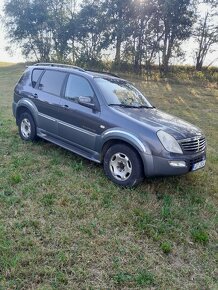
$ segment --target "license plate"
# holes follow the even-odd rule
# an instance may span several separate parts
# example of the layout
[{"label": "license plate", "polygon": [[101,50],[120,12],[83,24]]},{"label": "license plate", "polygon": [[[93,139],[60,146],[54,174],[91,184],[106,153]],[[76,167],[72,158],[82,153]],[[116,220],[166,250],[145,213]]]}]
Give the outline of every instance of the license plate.
[{"label": "license plate", "polygon": [[193,165],[192,171],[195,171],[199,169],[204,167],[206,163],[206,160],[204,160],[202,161],[197,163]]}]

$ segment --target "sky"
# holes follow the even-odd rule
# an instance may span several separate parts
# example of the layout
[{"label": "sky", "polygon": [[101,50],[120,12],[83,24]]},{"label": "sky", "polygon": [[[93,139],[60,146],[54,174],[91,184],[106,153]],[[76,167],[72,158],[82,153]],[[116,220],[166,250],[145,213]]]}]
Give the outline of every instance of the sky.
[{"label": "sky", "polygon": [[[5,48],[11,45],[6,41],[5,36],[5,30],[4,32],[2,21],[0,17],[0,61],[9,62],[15,62],[15,63],[19,62],[23,62],[25,61],[21,54],[21,51],[18,49],[17,48],[13,55],[11,55],[7,52]],[[2,9],[3,11],[4,0],[0,0],[0,16],[4,16],[3,15]]]},{"label": "sky", "polygon": [[[25,60],[21,53],[21,51],[19,48],[13,49],[13,54],[11,54],[5,50],[8,45],[10,48],[10,45],[6,39],[6,33],[3,28],[2,22],[0,17],[0,61],[9,62],[16,62],[14,63],[21,62],[25,62]],[[187,56],[185,60],[182,64],[188,64],[193,65],[194,63],[193,55],[194,55],[195,44],[194,44],[193,40],[187,40],[182,46],[183,49],[187,52]],[[218,66],[218,45],[214,48],[214,52],[209,54],[205,62],[205,66],[209,64],[216,59],[217,59],[213,64],[214,65]],[[0,0],[0,16],[3,16],[3,11],[4,0]],[[203,6],[202,13],[204,13],[204,8]]]}]

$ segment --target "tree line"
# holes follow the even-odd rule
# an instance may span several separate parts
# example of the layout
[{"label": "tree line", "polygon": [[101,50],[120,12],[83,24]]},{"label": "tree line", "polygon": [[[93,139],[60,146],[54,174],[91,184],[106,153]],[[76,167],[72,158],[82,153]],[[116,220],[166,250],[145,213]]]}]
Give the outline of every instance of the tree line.
[{"label": "tree line", "polygon": [[[116,68],[124,63],[131,64],[137,72],[145,68],[149,70],[153,64],[158,64],[161,72],[167,73],[172,59],[181,57],[184,53],[181,48],[181,44],[192,36],[196,44],[195,59],[196,70],[201,70],[207,55],[218,43],[218,29],[217,18],[218,0],[90,0],[6,0],[4,8],[5,17],[4,22],[8,37],[11,43],[21,47],[24,57],[46,62],[52,61],[67,62],[85,66],[95,66],[106,60],[106,56],[110,55]],[[206,10],[198,14],[198,6],[207,3]]]}]

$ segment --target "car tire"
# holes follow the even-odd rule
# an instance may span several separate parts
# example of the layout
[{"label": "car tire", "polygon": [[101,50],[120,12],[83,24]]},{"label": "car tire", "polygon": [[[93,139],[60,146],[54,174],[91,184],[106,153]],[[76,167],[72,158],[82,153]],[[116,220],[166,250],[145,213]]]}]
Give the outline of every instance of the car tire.
[{"label": "car tire", "polygon": [[33,118],[30,113],[26,112],[23,112],[19,118],[18,124],[19,130],[19,134],[22,139],[26,141],[32,141],[36,140],[37,136],[36,131],[36,126],[34,121]]},{"label": "car tire", "polygon": [[104,170],[107,177],[115,183],[122,186],[127,187],[133,187],[139,184],[144,178],[142,162],[138,154],[134,149],[129,146],[125,144],[115,144],[108,149],[104,157]]}]

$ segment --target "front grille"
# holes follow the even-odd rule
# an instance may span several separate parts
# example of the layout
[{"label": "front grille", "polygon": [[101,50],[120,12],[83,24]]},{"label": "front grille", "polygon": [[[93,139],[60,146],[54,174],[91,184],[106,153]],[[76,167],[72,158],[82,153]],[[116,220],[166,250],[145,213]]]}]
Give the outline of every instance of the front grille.
[{"label": "front grille", "polygon": [[191,154],[201,152],[205,150],[206,146],[206,141],[205,137],[201,137],[196,137],[182,140],[179,142],[182,148],[183,152],[186,152]]}]

